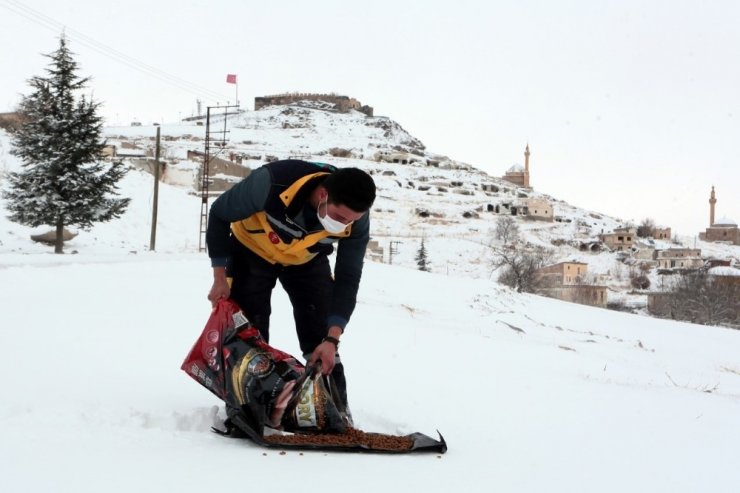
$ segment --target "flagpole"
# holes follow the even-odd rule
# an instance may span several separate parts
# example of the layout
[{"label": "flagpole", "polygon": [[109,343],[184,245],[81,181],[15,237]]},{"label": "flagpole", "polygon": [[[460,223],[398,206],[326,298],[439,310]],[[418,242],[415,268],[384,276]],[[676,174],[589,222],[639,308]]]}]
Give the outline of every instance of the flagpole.
[{"label": "flagpole", "polygon": [[227,78],[226,80],[227,84],[232,84],[232,82],[235,86],[235,105],[239,106],[238,93],[238,74],[227,74]]}]

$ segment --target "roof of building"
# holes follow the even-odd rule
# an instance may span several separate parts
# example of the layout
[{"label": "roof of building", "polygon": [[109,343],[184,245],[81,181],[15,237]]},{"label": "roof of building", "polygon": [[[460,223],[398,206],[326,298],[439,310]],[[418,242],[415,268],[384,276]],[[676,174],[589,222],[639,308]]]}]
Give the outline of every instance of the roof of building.
[{"label": "roof of building", "polygon": [[520,164],[518,163],[514,163],[507,171],[507,173],[512,172],[523,172],[525,171],[524,167]]},{"label": "roof of building", "polygon": [[717,266],[709,269],[708,272],[710,275],[721,276],[736,276],[740,277],[740,269],[728,266]]},{"label": "roof of building", "polygon": [[738,223],[731,219],[727,217],[722,217],[721,219],[715,222],[712,226],[712,227],[721,226],[738,226]]}]

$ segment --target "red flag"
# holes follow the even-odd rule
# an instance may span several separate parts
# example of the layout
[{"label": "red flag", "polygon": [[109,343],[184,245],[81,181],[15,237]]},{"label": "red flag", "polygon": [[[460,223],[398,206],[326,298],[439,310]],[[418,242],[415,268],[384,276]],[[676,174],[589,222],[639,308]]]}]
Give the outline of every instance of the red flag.
[{"label": "red flag", "polygon": [[236,84],[237,82],[237,75],[235,74],[227,74],[226,83],[232,84]]}]

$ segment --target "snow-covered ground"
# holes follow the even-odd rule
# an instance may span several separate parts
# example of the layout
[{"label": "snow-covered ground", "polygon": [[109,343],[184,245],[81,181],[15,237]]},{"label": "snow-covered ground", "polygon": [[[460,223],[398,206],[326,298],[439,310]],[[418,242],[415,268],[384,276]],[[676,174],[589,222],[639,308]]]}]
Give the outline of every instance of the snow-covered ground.
[{"label": "snow-covered ground", "polygon": [[[161,185],[156,253],[148,251],[151,213],[151,176],[133,170],[122,183],[122,194],[134,199],[124,218],[83,232],[65,245],[68,255],[53,255],[50,248],[30,243],[28,229],[7,221],[0,201],[0,343],[5,387],[0,402],[0,489],[10,492],[201,492],[215,489],[317,491],[340,488],[347,491],[502,492],[736,492],[740,486],[740,331],[646,318],[514,293],[484,276],[474,278],[442,267],[477,262],[487,270],[477,242],[429,237],[433,274],[404,266],[367,262],[356,311],[343,339],[342,354],[347,368],[350,400],[357,425],[364,430],[403,434],[419,430],[433,437],[438,429],[448,442],[449,453],[399,456],[265,450],[246,442],[222,438],[209,431],[221,403],[178,368],[211,312],[205,297],[212,277],[206,255],[197,252],[199,199],[178,188]],[[276,347],[298,355],[288,299],[279,288],[275,290],[272,341]],[[18,166],[3,148],[0,152],[3,170]],[[411,256],[415,248],[402,248],[398,256]],[[390,199],[380,199],[379,208],[391,208]],[[397,237],[408,246],[419,239]]]}]

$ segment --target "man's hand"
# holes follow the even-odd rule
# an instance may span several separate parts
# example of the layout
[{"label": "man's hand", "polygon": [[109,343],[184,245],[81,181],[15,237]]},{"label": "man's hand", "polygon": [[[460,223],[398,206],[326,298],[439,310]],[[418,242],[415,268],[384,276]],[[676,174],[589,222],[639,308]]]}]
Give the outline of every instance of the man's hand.
[{"label": "man's hand", "polygon": [[225,268],[223,267],[214,267],[214,281],[208,295],[208,299],[214,307],[218,301],[222,299],[228,299],[230,294],[230,288],[226,277]]},{"label": "man's hand", "polygon": [[317,361],[321,361],[321,371],[322,375],[329,375],[333,370],[335,363],[336,346],[332,342],[325,341],[318,345],[313,352],[307,366],[313,365]]},{"label": "man's hand", "polygon": [[[332,371],[335,365],[335,357],[338,347],[332,342],[328,341],[324,341],[315,348],[308,363],[309,366],[313,365],[316,361],[321,361],[321,373],[324,375],[329,375]],[[343,331],[339,326],[330,326],[326,335],[338,341]]]}]

